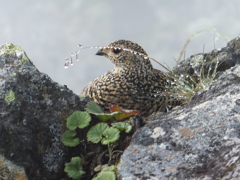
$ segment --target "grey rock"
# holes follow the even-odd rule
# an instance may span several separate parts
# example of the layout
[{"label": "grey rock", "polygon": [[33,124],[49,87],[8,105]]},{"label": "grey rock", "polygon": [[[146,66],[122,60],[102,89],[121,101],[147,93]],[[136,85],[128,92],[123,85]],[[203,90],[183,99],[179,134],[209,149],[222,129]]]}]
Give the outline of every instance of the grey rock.
[{"label": "grey rock", "polygon": [[217,50],[213,50],[212,52],[208,53],[201,53],[194,55],[189,58],[185,60],[182,60],[177,66],[173,68],[173,72],[177,74],[185,74],[190,75],[196,80],[194,81],[198,81],[198,77],[202,75],[202,76],[207,77],[209,74],[208,70],[211,69],[210,74],[213,72],[215,67],[217,67],[217,71],[224,71],[236,65],[236,64],[240,64],[240,36],[238,36],[238,37],[230,41],[229,42],[226,47],[221,48],[223,49]]},{"label": "grey rock", "polygon": [[[87,99],[80,101],[79,97],[65,86],[60,85],[52,80],[49,76],[38,71],[21,48],[12,44],[6,44],[0,47],[0,133],[0,153],[6,161],[16,165],[26,173],[28,179],[43,180],[60,179],[66,175],[63,170],[65,162],[70,160],[68,148],[64,147],[61,141],[61,136],[64,131],[67,117],[75,110],[84,110]],[[0,168],[0,179],[12,179],[8,168]]]},{"label": "grey rock", "polygon": [[[144,179],[148,180],[171,179],[209,179],[207,180],[240,178],[240,160],[239,156],[240,148],[240,70],[239,59],[235,59],[234,67],[219,73],[213,84],[209,88],[209,90],[196,93],[188,105],[178,107],[167,113],[158,113],[150,117],[145,126],[137,130],[129,146],[124,152],[118,166],[118,178],[122,180],[140,180]],[[235,52],[239,50],[239,46]]]}]

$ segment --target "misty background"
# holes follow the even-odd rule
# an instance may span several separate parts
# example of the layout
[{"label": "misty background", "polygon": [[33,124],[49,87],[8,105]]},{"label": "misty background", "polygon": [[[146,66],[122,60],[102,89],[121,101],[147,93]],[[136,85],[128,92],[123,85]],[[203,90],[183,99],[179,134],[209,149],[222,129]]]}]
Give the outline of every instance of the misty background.
[{"label": "misty background", "polygon": [[[104,73],[113,68],[113,66],[109,60],[103,57],[95,56],[97,49],[85,49],[80,52],[78,62],[74,61],[74,65],[66,69],[64,68],[65,58],[68,57],[70,52],[74,52],[79,49],[77,45],[80,44],[85,47],[92,46],[106,46],[115,40],[124,39],[130,40],[139,44],[145,49],[149,56],[172,67],[176,64],[175,59],[177,59],[184,44],[190,36],[202,30],[214,28],[225,36],[229,37],[230,40],[238,36],[240,32],[240,0],[212,0],[208,1],[196,0],[183,0],[179,1],[173,0],[123,0],[119,1],[115,0],[50,0],[43,0],[39,1],[27,0],[10,0],[8,1],[0,0],[1,4],[0,9],[0,44],[11,43],[18,45],[25,50],[28,56],[40,71],[47,74],[55,81],[62,85],[66,85],[78,95],[87,83]],[[228,41],[216,32],[212,31],[208,31],[194,38],[187,47],[185,57],[199,53],[206,52],[226,46]],[[159,65],[153,63],[155,68],[162,69]]]}]

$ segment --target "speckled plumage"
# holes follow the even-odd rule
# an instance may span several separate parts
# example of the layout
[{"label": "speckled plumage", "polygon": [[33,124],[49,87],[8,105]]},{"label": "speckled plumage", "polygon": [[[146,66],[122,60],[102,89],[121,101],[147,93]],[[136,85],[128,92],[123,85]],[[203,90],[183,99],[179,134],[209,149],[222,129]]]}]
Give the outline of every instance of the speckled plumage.
[{"label": "speckled plumage", "polygon": [[167,77],[161,70],[154,69],[150,61],[147,57],[147,53],[137,44],[127,40],[119,40],[110,44],[106,47],[101,49],[97,52],[97,55],[102,55],[108,58],[114,64],[114,68],[91,82],[84,88],[81,94],[82,95],[91,97],[95,102],[99,104],[107,111],[109,106],[116,104],[125,109],[135,109],[140,111],[141,115],[146,116],[151,114],[159,110],[165,112],[168,104],[168,98],[165,93],[166,87],[168,84]]}]

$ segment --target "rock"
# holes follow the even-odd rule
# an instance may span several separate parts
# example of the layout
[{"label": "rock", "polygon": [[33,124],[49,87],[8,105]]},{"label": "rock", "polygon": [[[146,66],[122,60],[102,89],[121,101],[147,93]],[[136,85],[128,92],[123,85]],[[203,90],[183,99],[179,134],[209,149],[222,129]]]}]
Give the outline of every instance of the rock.
[{"label": "rock", "polygon": [[[79,97],[65,86],[62,86],[51,80],[46,74],[40,73],[29,59],[24,51],[19,47],[12,44],[5,44],[0,47],[0,133],[0,154],[2,155],[0,159],[0,179],[9,180],[13,179],[50,180],[60,179],[66,176],[63,170],[65,162],[70,160],[68,148],[64,147],[60,140],[62,134],[66,129],[66,118],[75,110],[83,110],[87,100],[80,101]],[[18,172],[20,178],[14,178],[12,172]]]},{"label": "rock", "polygon": [[11,162],[11,161],[6,160],[1,154],[0,157],[0,178],[6,180],[4,179],[11,180],[24,180],[28,179],[24,169],[25,168],[19,167]]},{"label": "rock", "polygon": [[227,46],[218,51],[216,50],[211,51],[213,52],[207,53],[200,53],[196,55],[194,55],[187,59],[180,62],[177,66],[173,68],[173,72],[177,74],[186,74],[190,75],[196,79],[197,78],[196,76],[204,75],[206,77],[208,73],[208,69],[211,69],[211,72],[213,72],[214,68],[217,67],[217,71],[224,71],[236,65],[236,64],[240,64],[240,36],[238,36],[238,37],[230,41],[227,45]]},{"label": "rock", "polygon": [[[219,58],[223,57],[224,49],[229,50],[227,57],[229,57],[228,67],[222,67],[222,72],[219,72],[215,81],[209,88],[209,90],[197,92],[187,105],[173,109],[167,113],[158,113],[149,118],[145,126],[136,131],[129,146],[124,152],[118,165],[118,179],[125,180],[136,180],[149,179],[153,180],[166,179],[223,179],[239,179],[240,177],[240,79],[240,67],[239,62],[240,42],[239,37],[228,44],[234,51],[229,47],[223,48],[219,54]],[[230,66],[235,66],[230,69],[226,70]]]}]

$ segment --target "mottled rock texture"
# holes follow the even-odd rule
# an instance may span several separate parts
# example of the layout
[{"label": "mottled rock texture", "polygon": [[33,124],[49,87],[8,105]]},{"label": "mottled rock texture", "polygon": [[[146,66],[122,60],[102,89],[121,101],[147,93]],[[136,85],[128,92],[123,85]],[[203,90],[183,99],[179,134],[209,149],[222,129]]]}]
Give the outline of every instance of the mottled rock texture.
[{"label": "mottled rock texture", "polygon": [[240,64],[240,36],[236,38],[228,42],[227,46],[222,48],[221,50],[213,50],[212,52],[208,53],[202,53],[195,55],[194,55],[189,58],[185,60],[182,60],[174,69],[173,67],[173,71],[177,73],[186,74],[190,75],[194,77],[200,73],[198,72],[202,71],[203,66],[205,70],[204,73],[206,77],[209,69],[213,70],[216,65],[216,63],[218,63],[217,67],[217,71],[224,71],[236,65],[236,64]]},{"label": "mottled rock texture", "polygon": [[[55,180],[60,179],[66,175],[63,170],[65,162],[69,161],[68,152],[68,148],[64,147],[60,140],[62,134],[65,130],[66,118],[75,110],[84,110],[85,101],[80,101],[79,97],[66,87],[62,86],[55,82],[47,75],[39,72],[29,59],[21,48],[12,44],[6,44],[0,47],[0,154],[3,156],[0,160],[0,179],[9,180],[19,179],[12,175],[15,166],[21,180],[25,179],[36,180]],[[14,164],[9,166],[6,164]],[[19,174],[19,169],[21,170]]]},{"label": "mottled rock texture", "polygon": [[[222,64],[226,63],[230,65],[222,66],[219,71],[213,84],[205,91],[197,92],[191,100],[189,104],[174,109],[170,112],[166,113],[158,113],[149,118],[147,124],[136,132],[129,147],[124,152],[118,167],[118,178],[124,180],[136,180],[149,179],[153,180],[166,179],[206,179],[210,180],[221,179],[240,179],[240,80],[240,38],[236,38],[229,43],[227,47],[215,53],[214,58],[221,60],[226,59]],[[189,71],[191,71],[191,58],[184,62],[189,62]],[[209,53],[209,57],[213,53]]]}]

